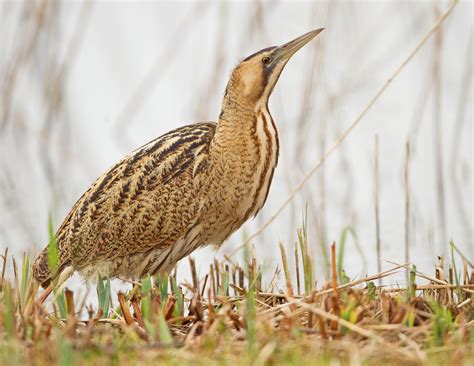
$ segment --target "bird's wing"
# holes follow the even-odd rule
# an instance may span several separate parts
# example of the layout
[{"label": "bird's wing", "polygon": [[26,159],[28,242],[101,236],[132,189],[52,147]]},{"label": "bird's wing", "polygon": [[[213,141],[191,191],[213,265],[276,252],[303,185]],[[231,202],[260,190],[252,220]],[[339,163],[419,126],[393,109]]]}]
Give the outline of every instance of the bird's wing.
[{"label": "bird's wing", "polygon": [[187,231],[192,223],[198,206],[196,195],[196,188],[193,176],[202,165],[202,157],[206,156],[216,127],[215,123],[198,123],[176,129],[148,143],[128,155],[98,178],[76,203],[56,233],[61,255],[61,262],[71,262],[77,265],[85,265],[92,261],[100,261],[147,251],[153,247],[170,245]]}]

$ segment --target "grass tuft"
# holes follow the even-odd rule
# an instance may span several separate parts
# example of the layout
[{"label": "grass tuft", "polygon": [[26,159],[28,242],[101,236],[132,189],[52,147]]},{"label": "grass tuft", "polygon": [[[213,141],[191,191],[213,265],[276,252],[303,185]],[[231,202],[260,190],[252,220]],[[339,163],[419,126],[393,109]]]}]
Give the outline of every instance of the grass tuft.
[{"label": "grass tuft", "polygon": [[[262,273],[252,246],[246,245],[242,266],[227,258],[221,262],[215,260],[201,279],[191,259],[192,283],[177,283],[176,272],[144,278],[127,293],[117,293],[118,308],[111,310],[113,296],[109,277],[97,277],[98,308],[84,307],[84,302],[70,290],[53,285],[52,295],[43,303],[31,276],[31,260],[24,254],[20,269],[13,260],[14,278],[4,277],[0,293],[0,362],[6,362],[6,354],[14,354],[16,363],[52,364],[99,364],[103,362],[143,364],[155,361],[161,364],[191,363],[204,364],[350,364],[357,360],[357,364],[446,364],[447,360],[453,364],[467,364],[473,359],[474,317],[472,302],[474,291],[474,279],[467,260],[460,254],[464,269],[459,273],[454,250],[448,268],[441,256],[432,276],[419,272],[414,265],[394,265],[392,269],[352,281],[343,273],[341,247],[338,254],[335,242],[331,247],[330,279],[317,288],[313,273],[314,263],[311,257],[305,223],[297,233],[298,244],[295,251],[296,272],[303,277],[304,293],[300,293],[298,283],[293,284],[285,247],[280,243],[282,269]],[[406,287],[376,287],[377,280],[392,276],[407,267],[410,274]],[[270,281],[266,281],[266,274],[271,275]],[[280,290],[278,283],[286,284]]]}]

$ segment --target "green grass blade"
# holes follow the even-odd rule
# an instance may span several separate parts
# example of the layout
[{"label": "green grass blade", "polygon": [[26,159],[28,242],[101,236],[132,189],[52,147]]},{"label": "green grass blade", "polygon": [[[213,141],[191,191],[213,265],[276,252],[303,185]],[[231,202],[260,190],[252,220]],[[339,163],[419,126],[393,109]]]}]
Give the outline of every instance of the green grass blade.
[{"label": "green grass blade", "polygon": [[20,292],[20,300],[21,308],[24,309],[25,303],[25,298],[27,289],[30,282],[30,260],[28,255],[25,255],[23,264],[22,268]]},{"label": "green grass blade", "polygon": [[183,294],[178,285],[175,277],[173,277],[172,286],[173,284],[173,289],[174,297],[175,295],[177,301],[175,307],[174,306],[173,316],[178,317],[179,317],[183,316],[182,311],[184,305],[184,301]]},{"label": "green grass blade", "polygon": [[144,319],[150,320],[151,318],[151,298],[152,284],[151,277],[148,275],[146,278],[142,279],[142,284],[141,289],[143,296],[141,302],[141,309]]},{"label": "green grass blade", "polygon": [[168,291],[168,275],[169,274],[165,273],[164,274],[160,274],[156,277],[158,290],[160,294],[160,298],[161,304],[164,304],[166,297],[167,299]]},{"label": "green grass blade", "polygon": [[170,331],[167,323],[161,310],[159,310],[158,315],[158,329],[160,342],[166,345],[168,344],[172,344],[173,342],[173,338]]},{"label": "green grass blade", "polygon": [[48,249],[48,262],[51,272],[54,276],[57,271],[59,264],[59,256],[55,234],[54,229],[53,221],[51,217],[52,216],[49,216],[48,223],[49,238]]},{"label": "green grass blade", "polygon": [[62,319],[66,319],[67,315],[66,301],[64,291],[60,290],[59,294],[57,289],[56,289],[52,292],[54,292],[56,299],[56,303],[58,306],[59,311]]},{"label": "green grass blade", "polygon": [[307,210],[304,211],[303,216],[302,228],[297,230],[298,241],[300,245],[300,249],[302,256],[303,268],[304,276],[305,294],[308,295],[312,293],[314,283],[314,279],[313,264],[312,259],[310,255],[308,242],[307,231]]},{"label": "green grass blade", "polygon": [[460,284],[460,273],[458,277],[458,275],[455,258],[454,257],[454,243],[451,239],[450,244],[451,254],[452,266],[454,273],[454,277],[456,285],[456,291],[458,299],[458,303],[462,301],[462,292]]},{"label": "green grass blade", "polygon": [[9,284],[7,284],[3,289],[2,293],[3,301],[3,332],[10,337],[14,336],[15,330],[15,315],[14,294]]}]

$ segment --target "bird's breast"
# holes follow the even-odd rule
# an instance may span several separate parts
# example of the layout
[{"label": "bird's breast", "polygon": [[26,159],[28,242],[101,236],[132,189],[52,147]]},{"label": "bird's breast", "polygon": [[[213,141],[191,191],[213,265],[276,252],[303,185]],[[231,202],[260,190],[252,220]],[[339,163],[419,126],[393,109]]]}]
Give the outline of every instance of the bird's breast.
[{"label": "bird's breast", "polygon": [[274,170],[278,162],[279,148],[279,143],[277,130],[274,122],[267,108],[257,111],[255,122],[255,135],[256,143],[259,147],[258,162],[254,171],[249,198],[247,205],[248,206],[244,216],[245,220],[251,216],[255,216],[265,203],[273,176]]},{"label": "bird's breast", "polygon": [[210,224],[216,230],[209,230],[219,234],[214,238],[214,242],[220,242],[226,239],[232,232],[236,230],[249,218],[256,215],[265,203],[275,168],[278,162],[279,146],[278,134],[273,120],[267,109],[257,111],[247,129],[243,128],[233,136],[229,133],[218,142],[222,148],[219,155],[219,162],[214,166],[212,182],[209,183],[213,188],[214,194],[208,195],[213,197],[213,202],[209,203],[210,208],[208,217]]}]

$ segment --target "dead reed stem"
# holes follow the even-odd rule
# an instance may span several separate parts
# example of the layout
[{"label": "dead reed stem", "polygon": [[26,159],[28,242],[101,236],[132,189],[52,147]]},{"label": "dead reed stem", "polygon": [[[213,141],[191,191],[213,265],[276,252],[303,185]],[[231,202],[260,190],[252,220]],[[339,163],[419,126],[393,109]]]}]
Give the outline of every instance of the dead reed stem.
[{"label": "dead reed stem", "polygon": [[470,218],[468,209],[469,203],[461,196],[465,186],[460,180],[462,173],[461,157],[459,153],[466,125],[469,123],[469,118],[466,118],[466,112],[472,104],[473,51],[474,39],[474,33],[471,31],[467,46],[462,81],[459,94],[460,96],[456,114],[456,118],[451,144],[451,148],[450,161],[458,163],[456,164],[450,164],[451,171],[450,176],[454,194],[455,202],[466,234],[465,236],[471,240],[471,257],[474,257],[474,251],[472,227],[472,215]]},{"label": "dead reed stem", "polygon": [[[331,258],[332,280],[332,285],[334,300],[334,304],[333,308],[336,315],[340,317],[340,309],[339,304],[340,302],[338,289],[336,263],[336,245],[334,241],[331,247]],[[332,328],[333,330],[337,330],[337,322],[333,321],[332,324]]]},{"label": "dead reed stem", "polygon": [[[410,143],[408,140],[406,143],[406,151],[404,169],[404,181],[405,213],[404,218],[405,216],[405,262],[408,263],[410,262],[410,199],[409,176],[410,150]],[[406,283],[409,283],[410,270],[407,266],[406,271]]]},{"label": "dead reed stem", "polygon": [[405,357],[409,359],[413,359],[413,354],[409,353],[404,350],[392,345],[376,334],[355,324],[353,324],[333,314],[327,312],[320,308],[305,303],[298,299],[290,298],[288,304],[294,303],[301,307],[313,312],[317,315],[323,318],[330,320],[339,324],[362,336],[370,339],[392,351],[397,354],[401,354]]},{"label": "dead reed stem", "polygon": [[[437,208],[436,213],[438,217],[438,222],[440,233],[436,247],[438,254],[446,255],[447,240],[446,233],[445,189],[444,186],[444,166],[443,141],[441,129],[441,124],[442,112],[441,108],[442,104],[441,67],[441,55],[443,36],[441,32],[437,32],[435,36],[434,56],[432,59],[432,78],[434,82],[433,118],[433,156],[435,169],[434,170],[435,178],[434,176]],[[437,4],[435,10],[438,14]]]},{"label": "dead reed stem", "polygon": [[[376,249],[377,265],[377,272],[381,273],[381,250],[380,227],[380,223],[379,200],[379,144],[378,135],[375,135],[374,142],[374,200],[375,222]],[[379,286],[382,284],[381,279],[379,279],[378,282]]]},{"label": "dead reed stem", "polygon": [[6,247],[3,255],[2,256],[3,263],[2,266],[2,270],[0,286],[0,292],[2,291],[3,287],[3,283],[4,283],[6,267],[8,254],[8,247]]}]

